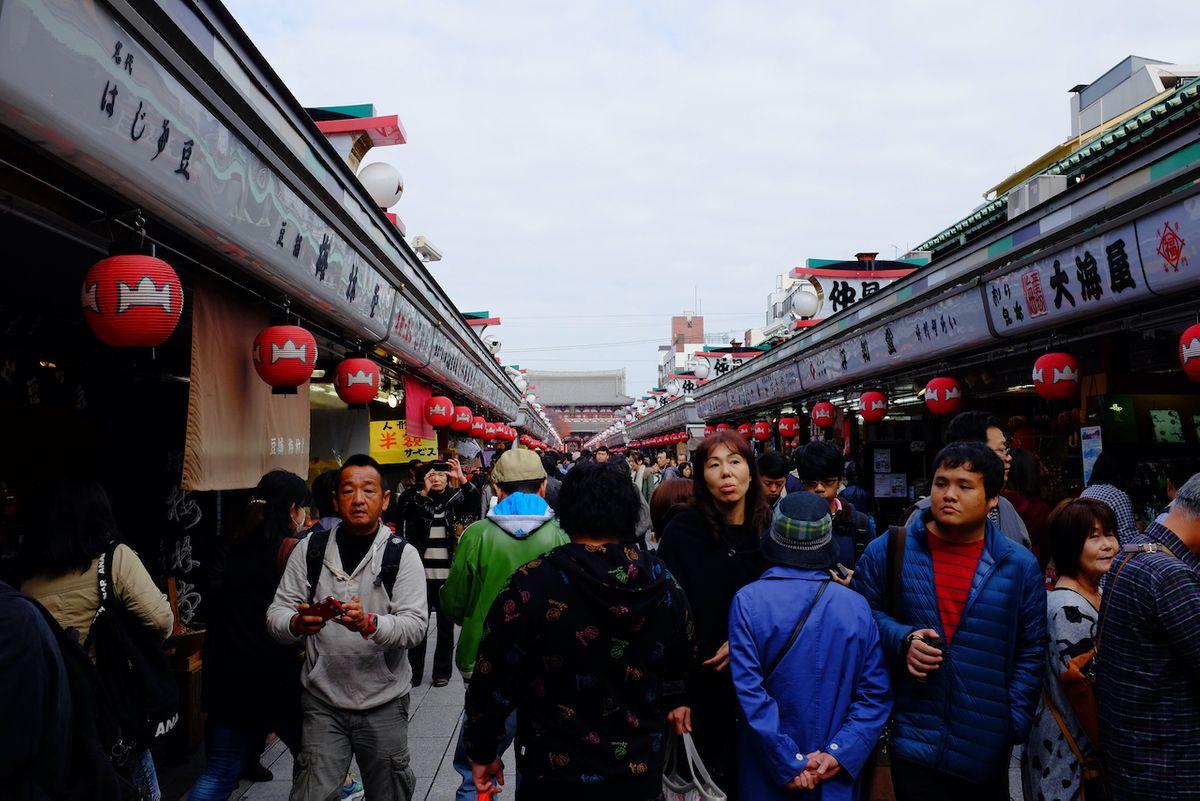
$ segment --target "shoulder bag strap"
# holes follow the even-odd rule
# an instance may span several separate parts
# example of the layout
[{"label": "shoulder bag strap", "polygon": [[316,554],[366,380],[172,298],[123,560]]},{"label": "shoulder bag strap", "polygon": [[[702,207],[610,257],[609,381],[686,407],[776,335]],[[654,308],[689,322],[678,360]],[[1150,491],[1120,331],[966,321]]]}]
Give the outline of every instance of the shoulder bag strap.
[{"label": "shoulder bag strap", "polygon": [[317,584],[319,579],[330,534],[330,530],[314,531],[307,537],[306,550],[306,564],[308,588],[308,603],[313,604]]},{"label": "shoulder bag strap", "polygon": [[763,673],[764,681],[771,675],[785,656],[790,651],[816,605],[818,604],[830,581],[826,580],[820,582],[820,586],[813,602],[798,620],[783,648],[777,653]]},{"label": "shoulder bag strap", "polygon": [[1084,764],[1084,757],[1076,741],[1070,732],[1062,716],[1053,703],[1048,693],[1043,689],[1043,702],[1045,706],[1052,714],[1069,747],[1076,759],[1082,771]]},{"label": "shoulder bag strap", "polygon": [[112,605],[112,563],[118,543],[114,541],[107,544],[97,561],[97,584],[99,601],[86,638],[82,645],[82,649],[86,652],[90,650],[96,628],[95,624],[105,610]]}]

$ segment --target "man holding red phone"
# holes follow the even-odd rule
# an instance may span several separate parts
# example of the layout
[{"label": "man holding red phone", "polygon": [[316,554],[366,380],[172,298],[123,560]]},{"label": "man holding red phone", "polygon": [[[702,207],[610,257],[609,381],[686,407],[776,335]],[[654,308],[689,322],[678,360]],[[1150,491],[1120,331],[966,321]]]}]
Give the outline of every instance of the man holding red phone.
[{"label": "man holding red phone", "polygon": [[368,798],[410,800],[416,781],[409,763],[407,728],[411,672],[405,652],[423,639],[428,622],[424,572],[416,549],[379,522],[390,498],[377,463],[366,455],[351,456],[340,469],[335,497],[341,519],[329,532],[313,534],[292,551],[266,620],[273,638],[286,644],[305,638],[306,658],[302,674],[303,746],[291,795],[292,801],[316,801],[334,796],[340,789],[352,758],[357,759]]}]

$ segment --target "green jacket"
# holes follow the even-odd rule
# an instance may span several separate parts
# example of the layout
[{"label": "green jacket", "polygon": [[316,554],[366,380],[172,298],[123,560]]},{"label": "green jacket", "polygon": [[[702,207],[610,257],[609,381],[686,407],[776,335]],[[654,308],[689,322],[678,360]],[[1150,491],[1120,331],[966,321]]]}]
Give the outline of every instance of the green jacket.
[{"label": "green jacket", "polygon": [[462,673],[469,677],[474,668],[485,619],[493,602],[510,577],[519,567],[568,542],[568,537],[543,501],[541,513],[507,514],[509,495],[488,517],[473,524],[464,531],[456,548],[452,567],[440,593],[441,611],[462,626],[456,653],[456,664]]}]

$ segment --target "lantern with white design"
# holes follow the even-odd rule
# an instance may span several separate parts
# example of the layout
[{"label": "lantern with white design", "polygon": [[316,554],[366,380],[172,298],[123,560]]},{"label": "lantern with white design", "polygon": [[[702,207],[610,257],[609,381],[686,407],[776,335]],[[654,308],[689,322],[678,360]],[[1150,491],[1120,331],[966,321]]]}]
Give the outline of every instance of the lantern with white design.
[{"label": "lantern with white design", "polygon": [[798,435],[799,431],[799,419],[793,416],[780,417],[778,424],[778,430],[781,436],[786,439],[792,438]]},{"label": "lantern with white design", "polygon": [[706,437],[712,434],[716,431],[716,427],[710,425],[705,427],[704,432],[704,436]]},{"label": "lantern with white design", "polygon": [[381,378],[381,371],[374,361],[367,358],[358,357],[344,359],[336,365],[333,383],[336,392],[340,399],[353,409],[362,409],[377,396]]},{"label": "lantern with white design", "polygon": [[484,440],[489,441],[493,441],[497,439],[499,434],[499,424],[489,421],[485,423],[485,430],[483,436]]},{"label": "lantern with white design", "polygon": [[887,416],[887,399],[883,392],[872,390],[863,393],[860,397],[859,411],[864,421],[868,423],[876,423],[881,421]]},{"label": "lantern with white design", "polygon": [[811,412],[811,418],[814,424],[821,428],[830,428],[834,426],[837,414],[837,410],[832,403],[824,400],[813,405]]},{"label": "lantern with white design", "polygon": [[1079,363],[1073,355],[1062,352],[1046,353],[1036,360],[1032,373],[1032,378],[1037,394],[1045,400],[1056,401],[1068,401],[1077,397],[1079,389]]},{"label": "lantern with white design", "polygon": [[748,423],[742,423],[737,428],[737,433],[745,439],[749,440],[752,436],[753,430],[752,424]]},{"label": "lantern with white design", "polygon": [[961,387],[956,379],[949,377],[935,377],[929,381],[926,386],[924,399],[927,407],[934,415],[948,415],[956,413],[961,406],[962,396]]},{"label": "lantern with white design", "polygon": [[449,426],[454,413],[454,405],[450,398],[443,396],[433,396],[426,401],[424,415],[426,422],[436,428],[445,428]]},{"label": "lantern with white design", "polygon": [[305,329],[294,325],[277,325],[265,328],[255,338],[252,349],[252,357],[255,370],[262,380],[273,387],[272,394],[295,394],[297,387],[309,380],[316,364],[317,356],[316,342],[312,334]]},{"label": "lantern with white design", "polygon": [[717,423],[717,431],[729,431],[729,423]]},{"label": "lantern with white design", "polygon": [[469,432],[470,436],[477,438],[484,437],[486,433],[486,420],[481,416],[472,416]]},{"label": "lantern with white design", "polygon": [[769,441],[772,435],[772,431],[770,422],[764,421],[757,421],[753,424],[752,433],[755,440],[762,442]]},{"label": "lantern with white design", "polygon": [[86,322],[99,339],[114,347],[156,347],[166,341],[176,328],[182,312],[183,300],[182,286],[176,273],[167,263],[154,257],[141,255],[117,255],[99,261],[88,270],[83,283],[81,302]]},{"label": "lantern with white design", "polygon": [[450,425],[452,431],[460,433],[465,433],[471,430],[473,418],[473,412],[468,406],[455,406]]},{"label": "lantern with white design", "polygon": [[1182,367],[1189,378],[1194,381],[1200,382],[1200,323],[1196,323],[1184,331],[1180,338],[1179,345],[1179,355]]}]

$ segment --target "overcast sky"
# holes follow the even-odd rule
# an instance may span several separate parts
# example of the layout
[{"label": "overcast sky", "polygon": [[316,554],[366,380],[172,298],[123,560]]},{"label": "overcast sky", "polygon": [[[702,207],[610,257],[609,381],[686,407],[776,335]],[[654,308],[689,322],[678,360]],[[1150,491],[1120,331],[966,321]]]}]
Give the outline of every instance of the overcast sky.
[{"label": "overcast sky", "polygon": [[1180,63],[1200,63],[1200,2],[886,2],[455,2],[226,0],[231,10],[300,102],[308,106],[373,102],[380,113],[398,113],[410,138],[405,146],[373,150],[366,161],[388,159],[405,175],[406,194],[395,208],[412,236],[423,234],[446,255],[432,270],[462,310],[498,314],[505,363],[555,370],[628,368],[630,395],[654,384],[658,344],[669,340],[669,315],[692,307],[698,290],[709,332],[761,326],[775,277],[809,258],[844,258],[865,249],[889,258],[957,221],[981,202],[983,192],[1070,135],[1068,88],[1093,80],[1130,53]]}]

